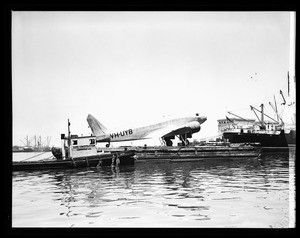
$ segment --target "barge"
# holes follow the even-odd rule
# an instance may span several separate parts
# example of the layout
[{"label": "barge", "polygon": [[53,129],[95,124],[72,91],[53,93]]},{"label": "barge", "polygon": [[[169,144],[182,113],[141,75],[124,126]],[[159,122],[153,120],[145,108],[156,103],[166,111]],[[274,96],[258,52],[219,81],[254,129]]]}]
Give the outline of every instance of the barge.
[{"label": "barge", "polygon": [[[135,154],[135,162],[174,162],[195,161],[199,161],[217,159],[227,160],[236,159],[245,159],[258,158],[261,154],[261,148],[252,146],[246,146],[242,144],[230,144],[226,146],[200,146],[178,147],[161,146],[157,147],[132,147],[131,150],[133,150]],[[107,148],[106,151],[115,152],[119,152],[122,151],[118,148]]]}]

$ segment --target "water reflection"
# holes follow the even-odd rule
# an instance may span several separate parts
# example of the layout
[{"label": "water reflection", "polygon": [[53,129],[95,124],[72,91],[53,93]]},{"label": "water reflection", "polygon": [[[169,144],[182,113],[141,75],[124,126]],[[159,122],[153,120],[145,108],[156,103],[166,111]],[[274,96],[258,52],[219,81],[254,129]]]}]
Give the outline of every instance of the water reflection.
[{"label": "water reflection", "polygon": [[[25,196],[27,190],[32,190],[32,196],[43,196],[50,197],[52,203],[61,207],[54,210],[51,219],[56,215],[62,219],[58,221],[72,221],[72,226],[81,225],[83,221],[90,221],[82,226],[132,226],[131,220],[134,219],[136,226],[195,226],[214,227],[232,225],[248,226],[240,222],[249,219],[255,225],[257,221],[256,216],[264,216],[265,218],[261,224],[266,225],[272,216],[288,216],[289,164],[289,155],[285,153],[264,155],[258,159],[237,159],[228,161],[214,160],[209,161],[162,163],[138,163],[128,166],[87,168],[66,170],[25,172],[13,172],[14,199],[21,209],[21,205],[33,197]],[[15,208],[15,215],[20,212]],[[53,209],[49,206],[49,210]]]}]

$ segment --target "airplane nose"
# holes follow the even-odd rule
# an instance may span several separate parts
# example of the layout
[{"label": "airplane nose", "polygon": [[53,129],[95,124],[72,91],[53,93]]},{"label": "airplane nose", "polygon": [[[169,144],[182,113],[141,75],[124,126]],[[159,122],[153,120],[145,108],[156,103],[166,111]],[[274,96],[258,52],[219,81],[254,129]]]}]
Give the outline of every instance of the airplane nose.
[{"label": "airplane nose", "polygon": [[196,117],[197,117],[201,120],[199,121],[203,121],[203,122],[207,120],[207,117],[205,116],[200,116],[200,114],[198,113],[196,113]]},{"label": "airplane nose", "polygon": [[207,117],[205,116],[200,116],[199,118],[199,122],[202,123],[204,123],[207,119]]}]

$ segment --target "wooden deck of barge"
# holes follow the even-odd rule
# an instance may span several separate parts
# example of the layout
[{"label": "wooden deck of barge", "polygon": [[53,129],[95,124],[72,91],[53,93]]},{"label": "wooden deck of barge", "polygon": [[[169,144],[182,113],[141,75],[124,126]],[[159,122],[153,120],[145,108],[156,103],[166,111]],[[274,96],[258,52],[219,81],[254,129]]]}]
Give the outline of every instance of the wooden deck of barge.
[{"label": "wooden deck of barge", "polygon": [[[261,148],[249,146],[203,146],[181,147],[175,147],[160,146],[156,147],[129,147],[125,149],[135,152],[136,162],[147,161],[163,162],[164,161],[176,162],[187,161],[195,161],[211,159],[239,159],[254,158],[259,156],[261,152]],[[126,148],[107,148],[103,150],[110,151],[119,152]]]}]

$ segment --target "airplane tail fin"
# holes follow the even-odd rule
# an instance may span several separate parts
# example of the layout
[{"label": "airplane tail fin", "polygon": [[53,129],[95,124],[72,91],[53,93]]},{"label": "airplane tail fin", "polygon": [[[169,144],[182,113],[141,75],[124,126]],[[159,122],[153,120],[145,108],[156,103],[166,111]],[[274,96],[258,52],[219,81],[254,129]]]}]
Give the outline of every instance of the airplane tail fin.
[{"label": "airplane tail fin", "polygon": [[97,119],[90,114],[88,114],[87,121],[89,125],[90,129],[91,127],[92,132],[95,136],[99,136],[108,135],[109,133],[106,127],[100,123]]}]

